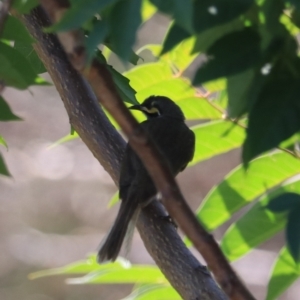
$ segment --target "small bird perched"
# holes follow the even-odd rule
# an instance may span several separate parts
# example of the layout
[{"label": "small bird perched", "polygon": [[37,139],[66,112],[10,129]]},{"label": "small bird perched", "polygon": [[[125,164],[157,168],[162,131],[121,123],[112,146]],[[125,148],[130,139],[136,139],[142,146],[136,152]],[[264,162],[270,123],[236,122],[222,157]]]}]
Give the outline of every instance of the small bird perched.
[{"label": "small bird perched", "polygon": [[[174,176],[185,169],[187,165],[193,158],[195,146],[195,134],[186,125],[184,116],[181,110],[173,101],[166,97],[160,96],[151,96],[144,101],[141,105],[135,105],[129,108],[143,112],[148,119],[140,124],[157,146],[158,150],[162,153],[169,165],[171,171]],[[121,200],[121,205],[117,217],[113,226],[108,235],[102,244],[98,254],[98,261],[102,262],[116,259],[120,251],[124,239],[129,226],[130,221],[135,222],[140,209],[154,199],[157,192],[156,188],[152,180],[139,157],[132,149],[128,143],[127,145],[121,167],[119,186],[119,196]]]}]

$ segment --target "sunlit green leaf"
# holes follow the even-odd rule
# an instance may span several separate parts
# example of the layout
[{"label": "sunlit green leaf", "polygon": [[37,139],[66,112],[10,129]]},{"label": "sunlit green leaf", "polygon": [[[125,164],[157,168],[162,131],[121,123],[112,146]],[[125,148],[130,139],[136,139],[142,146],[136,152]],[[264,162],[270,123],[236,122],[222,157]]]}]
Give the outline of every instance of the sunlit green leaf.
[{"label": "sunlit green leaf", "polygon": [[123,259],[119,258],[113,263],[99,264],[96,259],[96,255],[92,254],[94,255],[89,255],[87,259],[78,261],[59,268],[49,269],[36,272],[29,275],[29,278],[33,280],[41,277],[57,275],[70,274],[76,275],[77,274],[88,274],[92,272],[99,271],[103,271],[115,269],[120,269],[122,270],[130,266],[129,262]]},{"label": "sunlit green leaf", "polygon": [[204,83],[203,86],[208,92],[215,92],[224,90],[226,87],[226,80],[225,78],[222,78],[215,80]]},{"label": "sunlit green leaf", "polygon": [[285,14],[282,14],[280,18],[280,21],[292,35],[296,36],[299,33],[300,29],[299,27],[295,26],[295,24],[293,23],[291,18]]},{"label": "sunlit green leaf", "polygon": [[52,144],[50,147],[54,147],[58,145],[63,144],[63,143],[71,141],[78,138],[78,136],[77,132],[74,132],[74,134],[69,134],[61,138]]},{"label": "sunlit green leaf", "polygon": [[142,7],[141,11],[142,15],[142,21],[145,22],[151,18],[155,13],[156,11],[156,7],[152,4],[151,4],[150,0],[143,0],[142,3]]},{"label": "sunlit green leaf", "polygon": [[163,44],[163,48],[161,53],[162,55],[168,52],[174,48],[177,45],[184,40],[190,37],[192,35],[191,34],[180,26],[178,24],[174,23],[170,28],[169,31],[168,31]]},{"label": "sunlit green leaf", "polygon": [[190,164],[195,164],[201,161],[236,148],[241,146],[243,141],[245,137],[245,130],[242,128],[237,126],[230,122],[226,121],[217,121],[213,122],[210,122],[192,127],[193,130],[196,136],[196,147],[194,156],[193,160]]},{"label": "sunlit green leaf", "polygon": [[8,148],[8,146],[3,136],[0,135],[0,145],[4,146],[7,150]]},{"label": "sunlit green leaf", "polygon": [[221,247],[227,258],[231,261],[238,259],[265,241],[272,237],[281,230],[283,229],[286,223],[286,214],[282,214],[274,213],[267,208],[267,204],[271,202],[273,198],[288,192],[293,193],[300,193],[300,180],[294,182],[285,184],[269,192],[264,196],[247,212],[237,221],[231,225],[224,235],[221,243]]},{"label": "sunlit green leaf", "polygon": [[169,285],[164,284],[143,284],[138,286],[128,297],[124,298],[124,300],[154,300],[152,299],[159,300],[168,300],[166,299],[173,300],[178,300],[182,299],[179,295],[174,288]]},{"label": "sunlit green leaf", "polygon": [[112,267],[90,273],[81,278],[77,278],[69,279],[67,283],[74,284],[86,284],[109,283],[120,283],[124,284],[129,283],[163,283],[167,281],[164,276],[158,268],[154,266],[133,265],[123,268],[118,267],[116,268]]},{"label": "sunlit green leaf", "polygon": [[107,206],[109,208],[113,207],[114,205],[118,203],[119,199],[119,191],[117,191],[112,197],[109,202]]},{"label": "sunlit green leaf", "polygon": [[266,300],[274,300],[278,298],[289,286],[299,278],[300,274],[300,265],[295,263],[288,250],[284,247],[281,251],[274,265],[268,287],[267,295]]},{"label": "sunlit green leaf", "polygon": [[[172,71],[168,65],[164,63],[151,63],[138,66],[123,74],[129,78],[131,86],[137,91],[136,98],[141,102],[148,97],[152,95],[160,95],[169,97],[181,107],[187,119],[197,119],[201,118],[206,119],[217,119],[222,117],[220,112],[219,112],[204,99],[196,96],[196,92],[190,84],[189,80],[184,78],[178,78],[174,77]],[[193,103],[193,105],[189,105],[188,103]]]},{"label": "sunlit green leaf", "polygon": [[221,225],[231,217],[233,213],[254,200],[259,196],[270,189],[299,173],[300,165],[300,161],[285,153],[278,152],[276,153],[270,154],[252,161],[247,172],[241,165],[228,174],[222,182],[212,189],[208,195],[206,196],[197,213],[198,217],[208,230],[212,230]]},{"label": "sunlit green leaf", "polygon": [[160,62],[167,63],[170,67],[174,66],[179,73],[182,73],[194,60],[197,57],[198,53],[191,53],[194,46],[195,41],[196,40],[192,37],[181,42],[175,47],[170,51],[162,55],[161,56],[162,46],[159,44],[150,44],[146,45],[140,49],[139,48],[139,53],[146,49],[152,52],[153,56],[159,59]]}]

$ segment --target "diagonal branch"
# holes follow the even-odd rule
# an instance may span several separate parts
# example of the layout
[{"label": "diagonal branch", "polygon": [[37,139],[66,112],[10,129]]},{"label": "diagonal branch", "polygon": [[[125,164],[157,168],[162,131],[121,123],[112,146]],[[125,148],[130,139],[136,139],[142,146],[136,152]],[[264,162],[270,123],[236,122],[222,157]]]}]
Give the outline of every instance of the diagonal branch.
[{"label": "diagonal branch", "polygon": [[[34,46],[39,56],[45,65],[55,84],[64,104],[72,125],[87,146],[117,184],[119,176],[120,163],[125,147],[125,142],[108,120],[98,104],[95,96],[87,84],[69,62],[57,39],[54,35],[43,33],[43,27],[49,26],[49,21],[42,9],[38,8],[29,15],[21,18],[27,28],[37,42]],[[176,289],[183,299],[223,300],[228,299],[219,288],[204,266],[200,264],[185,246],[173,226],[158,216],[165,215],[164,209],[158,202],[154,202],[142,210],[137,225],[138,229],[148,251],[171,284]]]}]

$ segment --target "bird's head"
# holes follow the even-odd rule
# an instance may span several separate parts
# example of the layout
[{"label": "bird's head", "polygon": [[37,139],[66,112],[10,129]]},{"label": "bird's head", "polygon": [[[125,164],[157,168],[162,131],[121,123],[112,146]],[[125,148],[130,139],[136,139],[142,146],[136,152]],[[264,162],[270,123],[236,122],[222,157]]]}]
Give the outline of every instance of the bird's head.
[{"label": "bird's head", "polygon": [[145,100],[142,104],[129,107],[129,109],[138,110],[143,112],[148,119],[153,118],[161,117],[162,116],[166,116],[178,119],[183,120],[185,119],[183,113],[179,107],[179,106],[175,104],[172,100],[166,97],[162,96],[151,96]]}]

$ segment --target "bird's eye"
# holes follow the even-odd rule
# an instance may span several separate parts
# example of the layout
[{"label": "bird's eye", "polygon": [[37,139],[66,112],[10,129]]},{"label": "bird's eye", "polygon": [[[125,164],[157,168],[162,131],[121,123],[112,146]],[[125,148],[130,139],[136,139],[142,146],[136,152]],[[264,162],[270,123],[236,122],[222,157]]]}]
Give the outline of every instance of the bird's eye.
[{"label": "bird's eye", "polygon": [[160,112],[158,108],[154,106],[150,107],[152,108],[144,107],[141,109],[148,114],[154,115],[158,115],[159,117],[160,113]]}]

